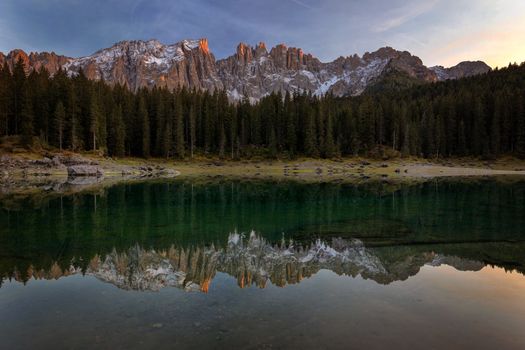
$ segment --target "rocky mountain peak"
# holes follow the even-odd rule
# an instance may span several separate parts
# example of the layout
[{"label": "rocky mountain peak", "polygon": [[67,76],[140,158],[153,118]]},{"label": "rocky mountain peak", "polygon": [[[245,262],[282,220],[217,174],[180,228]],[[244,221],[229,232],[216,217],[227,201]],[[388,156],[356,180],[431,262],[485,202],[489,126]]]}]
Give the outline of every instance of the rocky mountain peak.
[{"label": "rocky mountain peak", "polygon": [[191,40],[183,40],[177,43],[166,45],[154,39],[145,41],[140,40],[132,41],[122,41],[109,48],[97,51],[93,55],[76,59],[65,65],[65,69],[71,74],[76,74],[81,68],[89,79],[103,79],[110,83],[117,83],[127,86],[133,90],[145,87],[161,86],[170,89],[184,87],[211,90],[219,89],[223,86],[216,77],[215,60],[209,49],[207,39]]},{"label": "rocky mountain peak", "polygon": [[255,56],[257,59],[263,56],[269,55],[268,54],[265,42],[259,42],[255,50]]},{"label": "rocky mountain peak", "polygon": [[245,65],[249,64],[252,61],[253,57],[253,50],[250,46],[246,44],[241,42],[237,47],[237,51],[236,56],[237,54],[237,60],[240,64]]},{"label": "rocky mountain peak", "polygon": [[209,46],[208,43],[208,39],[204,38],[200,38],[202,39],[199,39],[199,47],[201,51],[205,54],[210,54]]},{"label": "rocky mountain peak", "polygon": [[24,51],[20,49],[16,49],[9,52],[7,56],[0,52],[0,65],[4,65],[5,62],[11,70],[20,59],[23,62],[25,71],[28,75],[31,71],[45,68],[52,75],[56,73],[61,67],[71,60],[71,58],[59,55],[53,52],[39,52],[41,53],[31,52],[29,55]]},{"label": "rocky mountain peak", "polygon": [[455,66],[448,68],[441,66],[436,66],[429,68],[434,71],[440,80],[457,79],[475,75],[483,74],[489,72],[492,68],[482,61],[464,61]]},{"label": "rocky mountain peak", "polygon": [[88,79],[102,79],[111,84],[122,84],[135,91],[140,88],[158,86],[174,89],[182,87],[201,89],[211,91],[224,88],[231,100],[240,100],[245,95],[253,102],[273,92],[287,92],[296,93],[310,92],[317,95],[331,93],[337,96],[359,95],[369,86],[376,83],[392,71],[401,72],[418,81],[425,82],[459,78],[484,73],[491,69],[483,62],[463,62],[451,68],[435,67],[427,68],[420,58],[407,51],[398,51],[391,47],[384,47],[372,52],[367,52],[361,57],[357,55],[341,56],[331,62],[322,62],[302,49],[279,44],[268,51],[265,43],[261,42],[253,47],[241,42],[232,56],[216,61],[209,47],[207,38],[194,40],[187,39],[167,46],[155,39],[121,41],[108,48],[100,50],[89,56],[72,58],[44,52],[27,54],[21,50],[13,50],[7,56],[0,53],[0,64],[6,61],[11,70],[19,59],[23,61],[27,72],[44,67],[52,74],[62,68],[70,75],[76,75],[81,68]]},{"label": "rocky mountain peak", "polygon": [[15,49],[10,52],[7,56],[7,60],[8,64],[12,67],[14,67],[20,59],[23,62],[26,72],[30,72],[30,61],[29,57],[24,51],[19,49]]}]

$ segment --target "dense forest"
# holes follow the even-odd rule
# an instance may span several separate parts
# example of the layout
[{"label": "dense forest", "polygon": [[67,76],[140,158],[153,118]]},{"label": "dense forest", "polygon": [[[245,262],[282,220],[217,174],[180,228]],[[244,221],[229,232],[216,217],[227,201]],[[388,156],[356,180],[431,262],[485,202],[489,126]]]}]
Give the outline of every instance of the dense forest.
[{"label": "dense forest", "polygon": [[93,150],[115,157],[129,156],[191,158],[197,155],[211,155],[235,159],[255,156],[292,158],[300,155],[327,158],[352,155],[378,155],[388,153],[429,157],[474,156],[488,158],[506,154],[525,157],[525,64],[513,65],[479,76],[453,81],[421,85],[400,89],[386,80],[358,97],[337,98],[330,95],[319,97],[308,94],[272,94],[253,105],[246,99],[238,103],[230,103],[224,91],[208,92],[183,89],[171,91],[162,88],[142,89],[135,93],[122,86],[110,86],[103,82],[88,80],[82,72],[72,78],[60,71],[52,77],[44,70],[27,74],[21,61],[11,70],[7,65],[0,67],[0,135],[20,135],[27,147],[35,143],[72,151]]}]

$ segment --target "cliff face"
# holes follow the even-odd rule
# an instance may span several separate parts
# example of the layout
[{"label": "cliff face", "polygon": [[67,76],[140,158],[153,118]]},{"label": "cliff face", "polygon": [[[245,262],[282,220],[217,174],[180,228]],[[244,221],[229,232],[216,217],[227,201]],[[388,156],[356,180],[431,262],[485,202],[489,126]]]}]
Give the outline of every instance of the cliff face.
[{"label": "cliff face", "polygon": [[288,48],[283,45],[278,45],[268,52],[263,42],[254,48],[242,43],[237,47],[237,54],[217,62],[219,75],[231,99],[240,99],[243,95],[256,100],[273,92],[311,92],[318,95],[331,93],[337,96],[358,95],[364,91],[367,86],[378,79],[389,67],[406,73],[410,76],[425,82],[432,82],[438,79],[435,73],[423,65],[420,59],[407,52],[402,52],[386,47],[372,53],[366,53],[362,58],[356,55],[345,57],[341,57],[331,62],[323,63],[311,55],[297,48]]},{"label": "cliff face", "polygon": [[27,74],[28,73],[33,70],[39,70],[43,68],[47,69],[51,75],[55,74],[60,68],[65,66],[72,59],[64,56],[58,55],[53,52],[31,53],[28,55],[22,50],[16,49],[18,50],[13,50],[6,55],[0,53],[0,65],[7,64],[11,70],[20,59],[23,63]]},{"label": "cliff face", "polygon": [[45,67],[52,75],[62,68],[70,75],[78,74],[81,69],[89,79],[104,79],[107,83],[124,85],[135,91],[141,88],[150,88],[156,86],[174,89],[183,87],[213,91],[224,88],[231,100],[239,100],[245,97],[253,102],[273,92],[286,92],[297,93],[310,92],[317,95],[331,93],[337,96],[359,95],[370,85],[378,82],[387,72],[398,71],[422,83],[448,79],[455,79],[487,72],[491,68],[482,62],[464,62],[452,68],[435,67],[427,68],[420,59],[406,51],[398,51],[389,47],[382,48],[374,52],[338,58],[331,62],[323,63],[310,54],[304,53],[302,49],[290,47],[280,44],[268,50],[263,42],[253,47],[243,43],[239,44],[234,55],[217,61],[211,52],[206,39],[186,40],[170,45],[165,45],[156,40],[140,41],[122,41],[109,48],[100,50],[92,55],[80,58],[71,58],[50,53],[32,53],[28,55],[21,50],[13,50],[6,56],[0,53],[0,64],[7,63],[11,70],[18,60],[22,60],[27,72]]},{"label": "cliff face", "polygon": [[222,84],[217,76],[214,57],[209,50],[207,40],[187,40],[171,45],[164,45],[155,40],[145,41],[124,41],[116,44],[110,48],[101,50],[90,56],[72,60],[63,67],[71,74],[78,73],[81,68],[89,79],[103,79],[112,84],[119,84],[124,85],[135,91],[140,88],[157,86],[172,89],[183,87],[209,90],[222,89]]}]

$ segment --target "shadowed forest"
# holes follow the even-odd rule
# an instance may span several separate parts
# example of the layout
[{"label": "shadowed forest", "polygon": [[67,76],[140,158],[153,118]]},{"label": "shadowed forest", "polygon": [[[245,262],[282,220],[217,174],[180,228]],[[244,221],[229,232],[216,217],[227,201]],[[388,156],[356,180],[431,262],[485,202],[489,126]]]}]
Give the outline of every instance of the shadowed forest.
[{"label": "shadowed forest", "polygon": [[83,73],[70,78],[62,70],[52,77],[44,70],[27,75],[21,60],[11,71],[7,65],[0,67],[0,135],[21,135],[26,146],[36,144],[75,151],[94,150],[115,157],[132,156],[178,158],[192,158],[197,154],[239,159],[259,156],[272,158],[304,156],[328,158],[353,155],[372,156],[421,156],[427,158],[461,156],[494,158],[504,154],[525,157],[525,64],[513,65],[478,76],[452,81],[420,85],[394,71],[359,97],[338,98],[328,95],[320,97],[305,93],[289,94],[274,93],[251,105],[246,98],[238,103],[231,103],[224,91],[207,92],[183,89],[174,91],[156,88],[149,90],[144,88],[133,94],[124,86],[110,86],[102,81],[89,81]]}]

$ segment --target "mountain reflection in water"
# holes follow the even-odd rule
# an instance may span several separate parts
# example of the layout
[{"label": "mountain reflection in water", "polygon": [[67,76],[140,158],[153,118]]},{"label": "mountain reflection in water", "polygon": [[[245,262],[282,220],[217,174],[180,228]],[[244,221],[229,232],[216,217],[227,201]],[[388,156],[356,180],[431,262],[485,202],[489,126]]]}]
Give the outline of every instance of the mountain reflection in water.
[{"label": "mountain reflection in water", "polygon": [[51,348],[158,349],[240,349],[280,348],[301,349],[421,349],[429,347],[451,349],[524,349],[525,299],[525,180],[507,179],[442,180],[406,185],[385,182],[359,184],[250,181],[235,179],[147,181],[79,191],[30,191],[25,194],[0,194],[0,348],[13,349]]},{"label": "mountain reflection in water", "polygon": [[239,287],[256,286],[263,289],[269,281],[274,285],[283,287],[288,284],[294,284],[312,276],[322,269],[330,270],[338,275],[357,276],[375,281],[380,284],[387,284],[397,281],[403,281],[419,272],[423,265],[439,266],[443,264],[449,265],[460,271],[479,271],[486,265],[482,261],[437,253],[424,247],[418,249],[394,248],[368,248],[358,239],[333,238],[328,242],[318,240],[307,246],[284,240],[277,244],[272,244],[253,232],[247,236],[236,233],[229,235],[227,244],[224,248],[214,246],[181,248],[172,246],[164,250],[145,249],[136,245],[123,252],[114,251],[104,256],[95,255],[83,269],[73,262],[69,268],[63,269],[55,263],[47,270],[35,270],[32,266],[26,271],[16,271],[10,278],[21,281],[26,281],[30,278],[39,279],[54,279],[75,274],[91,275],[105,282],[111,283],[122,289],[157,291],[165,287],[174,287],[186,290],[207,292],[212,281],[217,272],[226,273],[236,278]]},{"label": "mountain reflection in water", "polygon": [[460,270],[478,270],[487,264],[525,273],[525,182],[521,180],[507,181],[476,179],[471,181],[443,180],[403,186],[388,183],[344,184],[220,180],[203,183],[179,180],[118,185],[90,192],[66,195],[53,191],[31,195],[2,197],[0,216],[0,276],[3,281],[13,279],[24,283],[33,278],[53,279],[73,274],[87,274],[130,290],[158,290],[166,286],[206,291],[217,272],[223,272],[236,278],[240,287],[295,284],[325,268],[339,275],[358,276],[386,284],[413,276],[425,265],[449,264]]}]

